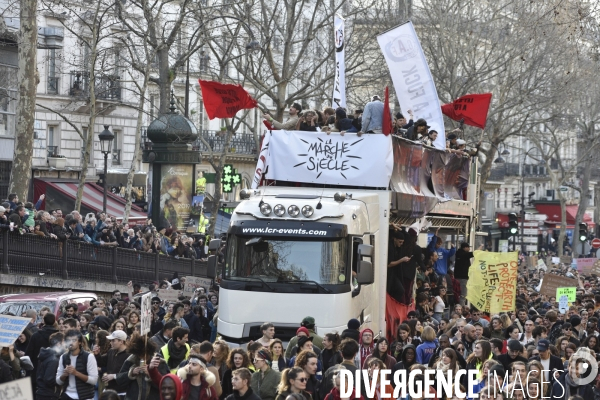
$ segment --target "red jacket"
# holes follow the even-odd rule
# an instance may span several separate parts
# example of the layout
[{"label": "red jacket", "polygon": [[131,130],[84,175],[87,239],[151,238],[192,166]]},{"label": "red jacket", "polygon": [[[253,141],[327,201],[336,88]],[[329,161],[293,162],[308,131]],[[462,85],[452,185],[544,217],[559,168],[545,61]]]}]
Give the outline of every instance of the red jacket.
[{"label": "red jacket", "polygon": [[[201,384],[199,393],[200,393],[198,400],[218,400],[218,397],[213,386],[216,380],[215,375],[206,369],[201,376]],[[184,366],[177,371],[177,375],[182,381],[182,394],[181,399],[189,399],[189,397],[191,389],[191,384],[189,379],[186,379],[187,375],[187,371]],[[162,378],[162,374],[158,371],[158,367],[153,369],[149,369],[149,374],[153,382],[154,382],[158,387]],[[191,400],[197,400],[195,399],[190,399]]]}]

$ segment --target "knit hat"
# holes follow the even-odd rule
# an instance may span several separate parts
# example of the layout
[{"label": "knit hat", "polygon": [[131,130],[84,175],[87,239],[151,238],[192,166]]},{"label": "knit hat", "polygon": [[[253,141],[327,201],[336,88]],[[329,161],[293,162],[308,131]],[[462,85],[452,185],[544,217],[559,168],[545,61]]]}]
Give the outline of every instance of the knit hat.
[{"label": "knit hat", "polygon": [[431,127],[427,125],[427,121],[425,119],[421,118],[419,118],[414,124],[414,126],[427,126],[425,127],[429,128]]},{"label": "knit hat", "polygon": [[[359,344],[363,344],[362,343],[364,333],[369,332],[370,332],[373,337],[374,337],[374,335],[373,331],[369,328],[365,328],[360,332],[359,343]],[[374,343],[372,341],[371,345],[372,347]]]},{"label": "knit hat", "polygon": [[406,239],[405,238],[405,236],[403,232],[398,230],[399,231],[393,231],[391,234],[392,238],[402,240]]},{"label": "knit hat", "polygon": [[305,327],[301,327],[297,329],[296,334],[297,335],[302,332],[306,334],[308,336],[310,336],[310,334],[307,328]]},{"label": "knit hat", "polygon": [[517,340],[509,340],[507,348],[512,351],[520,351],[522,350],[522,346],[520,342]]},{"label": "knit hat", "polygon": [[2,206],[0,206],[0,212],[6,212],[6,209]]},{"label": "knit hat", "polygon": [[570,318],[570,322],[573,327],[577,326],[581,324],[581,318],[578,316],[574,315]]},{"label": "knit hat", "polygon": [[298,338],[297,352],[300,353],[303,346],[308,342],[313,342],[313,338],[309,336],[307,337],[303,337],[305,336]]},{"label": "knit hat", "polygon": [[315,319],[312,317],[308,316],[304,318],[301,323],[302,326],[306,326],[315,325]]},{"label": "knit hat", "polygon": [[404,118],[403,114],[400,112],[398,112],[395,117],[397,118],[395,119],[400,119]]},{"label": "knit hat", "polygon": [[350,319],[347,324],[348,329],[358,330],[360,327],[360,322],[358,319],[352,318],[354,319]]},{"label": "knit hat", "polygon": [[[269,350],[264,348],[259,350],[255,353],[255,357],[259,357],[265,360],[270,367],[272,361],[272,357]],[[303,339],[305,337],[303,337],[299,339]]]},{"label": "knit hat", "polygon": [[97,316],[94,320],[89,323],[97,326],[98,328],[106,330],[110,328],[111,324],[111,322],[109,318],[104,316]]}]

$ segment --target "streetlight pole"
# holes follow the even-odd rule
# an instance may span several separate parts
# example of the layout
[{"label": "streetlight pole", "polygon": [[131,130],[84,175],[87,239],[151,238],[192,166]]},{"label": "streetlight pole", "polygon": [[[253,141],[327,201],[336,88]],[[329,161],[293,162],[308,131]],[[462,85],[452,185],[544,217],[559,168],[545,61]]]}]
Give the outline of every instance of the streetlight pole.
[{"label": "streetlight pole", "polygon": [[106,183],[107,175],[107,161],[109,153],[111,153],[114,138],[114,134],[108,130],[109,126],[104,124],[104,131],[101,132],[98,137],[99,137],[101,148],[101,150],[104,156],[104,167],[103,190],[103,207],[102,211],[106,214],[107,195],[107,181]]}]

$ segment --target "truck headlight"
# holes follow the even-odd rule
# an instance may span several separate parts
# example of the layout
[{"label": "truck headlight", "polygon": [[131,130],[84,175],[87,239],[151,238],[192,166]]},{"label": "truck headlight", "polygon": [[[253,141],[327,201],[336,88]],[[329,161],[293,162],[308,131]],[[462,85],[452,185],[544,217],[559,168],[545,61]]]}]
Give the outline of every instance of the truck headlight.
[{"label": "truck headlight", "polygon": [[274,208],[273,210],[275,215],[279,217],[282,217],[285,213],[285,208],[283,205],[279,204],[277,204]]},{"label": "truck headlight", "polygon": [[304,216],[304,217],[309,218],[314,214],[314,210],[312,206],[308,205],[304,205],[301,211]]},{"label": "truck headlight", "polygon": [[263,203],[260,207],[260,211],[263,215],[268,216],[271,214],[272,210],[271,206],[267,203]]},{"label": "truck headlight", "polygon": [[294,205],[292,205],[288,207],[288,214],[292,217],[296,217],[300,214],[300,210],[298,206]]}]

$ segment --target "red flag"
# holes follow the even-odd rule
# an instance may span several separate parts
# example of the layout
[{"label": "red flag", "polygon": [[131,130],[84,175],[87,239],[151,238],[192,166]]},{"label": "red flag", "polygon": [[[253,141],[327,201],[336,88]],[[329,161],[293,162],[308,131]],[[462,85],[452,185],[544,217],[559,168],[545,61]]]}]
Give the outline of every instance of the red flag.
[{"label": "red flag", "polygon": [[384,107],[383,111],[382,132],[386,135],[388,135],[392,133],[392,123],[390,115],[389,98],[389,90],[387,86],[386,85],[385,92]]},{"label": "red flag", "polygon": [[485,93],[483,94],[471,94],[463,96],[455,100],[454,102],[441,106],[442,113],[454,120],[458,121],[464,119],[465,124],[478,127],[484,130],[492,95],[491,93]]},{"label": "red flag", "polygon": [[227,84],[211,81],[199,80],[200,85],[205,108],[209,119],[220,118],[229,118],[234,117],[239,110],[257,107],[257,101],[251,97],[249,93],[245,91],[243,87],[239,85]]}]

